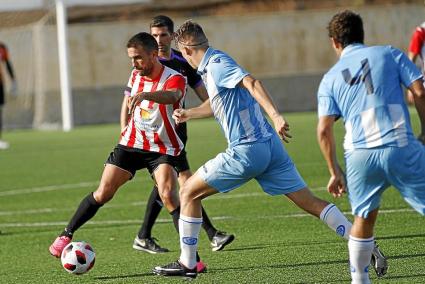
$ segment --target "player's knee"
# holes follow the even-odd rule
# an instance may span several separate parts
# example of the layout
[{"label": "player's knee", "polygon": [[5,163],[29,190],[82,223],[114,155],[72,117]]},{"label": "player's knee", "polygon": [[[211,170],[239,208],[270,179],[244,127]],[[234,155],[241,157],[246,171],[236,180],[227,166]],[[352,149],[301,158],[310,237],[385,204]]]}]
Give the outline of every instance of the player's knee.
[{"label": "player's knee", "polygon": [[181,203],[186,203],[193,200],[195,198],[191,191],[190,191],[189,187],[183,185],[183,186],[180,190],[179,195]]},{"label": "player's knee", "polygon": [[114,195],[116,190],[115,186],[109,183],[104,183],[100,185],[99,185],[98,189],[94,192],[93,196],[95,199],[99,204],[104,204],[111,200],[112,199]]},{"label": "player's knee", "polygon": [[161,199],[164,203],[169,203],[173,201],[173,197],[175,193],[174,192],[173,187],[169,185],[164,185],[160,187],[159,188],[159,192]]}]

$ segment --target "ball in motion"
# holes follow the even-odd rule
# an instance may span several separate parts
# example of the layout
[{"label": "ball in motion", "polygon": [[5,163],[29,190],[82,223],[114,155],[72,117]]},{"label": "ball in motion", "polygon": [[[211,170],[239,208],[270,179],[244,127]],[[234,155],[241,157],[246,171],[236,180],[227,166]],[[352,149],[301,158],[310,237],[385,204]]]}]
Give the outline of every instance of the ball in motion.
[{"label": "ball in motion", "polygon": [[68,272],[72,274],[83,274],[87,272],[94,266],[95,260],[95,253],[91,246],[87,243],[82,241],[80,242],[72,242],[67,245],[62,252],[61,257],[61,262],[64,269]]}]

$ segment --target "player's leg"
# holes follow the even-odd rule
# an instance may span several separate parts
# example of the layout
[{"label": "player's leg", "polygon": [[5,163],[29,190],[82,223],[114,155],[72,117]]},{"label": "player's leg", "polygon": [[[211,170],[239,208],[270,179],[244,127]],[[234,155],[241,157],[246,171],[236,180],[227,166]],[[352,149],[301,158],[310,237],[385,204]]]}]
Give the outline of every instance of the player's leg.
[{"label": "player's leg", "polygon": [[365,284],[370,283],[368,272],[370,262],[375,245],[373,234],[373,230],[378,213],[378,208],[369,213],[367,217],[364,218],[359,216],[355,216],[348,243],[351,275],[352,281],[353,284]]},{"label": "player's leg", "polygon": [[[349,239],[349,233],[352,225],[340,210],[335,205],[316,197],[308,188],[288,155],[282,146],[280,140],[274,139],[272,142],[272,148],[273,158],[268,169],[260,176],[256,178],[265,191],[271,195],[284,194],[299,207],[309,213],[319,218],[335,232],[347,240]],[[380,251],[377,245],[374,248],[374,267],[378,276],[382,276],[386,273],[388,266],[385,257]]]},{"label": "player's leg", "polygon": [[[233,234],[228,234],[225,232],[217,230],[213,225],[208,215],[203,206],[202,207],[202,217],[203,221],[202,223],[202,227],[205,231],[211,243],[212,251],[219,251],[232,242],[235,238]],[[191,171],[189,169],[187,160],[185,157],[186,163],[179,163],[183,165],[176,166],[177,171],[179,172],[178,179],[179,185],[181,189],[184,184],[192,175]],[[184,164],[187,164],[187,167],[184,167]],[[186,169],[182,171],[182,169]]]},{"label": "player's leg", "polygon": [[385,164],[388,160],[386,149],[360,149],[346,154],[346,168],[347,184],[349,199],[355,219],[353,226],[351,230],[348,244],[350,257],[351,271],[351,275],[354,283],[369,283],[368,267],[370,263],[379,277],[386,274],[388,267],[387,262],[384,255],[377,250],[377,246],[373,234],[373,228],[376,221],[382,193],[389,185],[385,171]]},{"label": "player's leg", "polygon": [[142,225],[133,243],[133,248],[140,251],[143,251],[154,254],[159,253],[164,253],[170,251],[166,248],[163,248],[157,244],[155,239],[153,238],[151,234],[153,226],[163,206],[163,204],[156,185],[154,185],[148,200],[144,216],[144,220]]},{"label": "player's leg", "polygon": [[100,184],[96,191],[90,193],[81,201],[79,206],[62,233],[58,236],[54,242],[49,248],[51,254],[56,257],[60,257],[63,249],[71,240],[74,233],[77,230],[88,221],[97,213],[98,209],[111,199],[120,186],[130,179],[131,175],[129,172],[110,164],[107,164],[104,169]]},{"label": "player's leg", "polygon": [[110,153],[105,165],[99,186],[95,192],[87,195],[82,201],[63,232],[58,236],[49,248],[50,253],[59,258],[63,249],[71,240],[74,232],[94,216],[100,207],[105,203],[111,199],[120,186],[133,177],[139,166],[139,163],[143,162],[141,158],[137,156],[137,153],[128,152],[118,147],[115,147],[114,151]]},{"label": "player's leg", "polygon": [[254,152],[256,148],[243,145],[228,149],[225,153],[221,153],[215,158],[209,161],[205,164],[192,176],[188,179],[180,190],[181,213],[180,220],[180,236],[181,256],[179,260],[164,266],[158,266],[154,268],[154,273],[167,276],[173,276],[178,275],[192,277],[196,277],[196,255],[199,232],[202,224],[202,211],[201,200],[210,195],[220,192],[227,192],[241,185],[251,179],[253,172],[259,170],[258,166],[263,163],[250,163],[248,152]]},{"label": "player's leg", "polygon": [[179,276],[196,277],[197,271],[197,253],[199,234],[202,223],[202,217],[201,200],[210,195],[217,193],[218,191],[208,185],[196,174],[190,178],[180,190],[180,200],[181,212],[179,222],[179,230],[181,254],[179,260],[176,261],[164,266],[158,266],[154,268],[154,273],[167,276]]}]

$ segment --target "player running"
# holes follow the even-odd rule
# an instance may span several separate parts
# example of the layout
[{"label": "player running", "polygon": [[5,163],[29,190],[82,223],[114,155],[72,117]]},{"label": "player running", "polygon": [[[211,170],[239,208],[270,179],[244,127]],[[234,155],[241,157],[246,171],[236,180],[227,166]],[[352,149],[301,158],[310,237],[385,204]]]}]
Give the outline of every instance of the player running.
[{"label": "player running", "polygon": [[[328,26],[329,37],[339,60],[323,77],[318,92],[318,105],[319,123],[317,128],[319,143],[331,175],[328,185],[328,191],[336,197],[340,197],[348,189],[352,212],[355,216],[348,243],[350,259],[352,283],[370,283],[368,268],[374,247],[373,229],[377,218],[382,192],[391,185],[397,188],[408,204],[420,213],[425,215],[425,147],[414,137],[411,126],[409,113],[403,95],[402,84],[412,92],[421,123],[421,135],[425,134],[425,93],[422,74],[403,52],[390,46],[367,46],[363,44],[364,40],[363,22],[359,15],[349,10],[334,15]],[[339,118],[343,118],[346,131],[344,143],[346,170],[346,179],[337,159],[335,141],[333,133],[334,122]]]}]

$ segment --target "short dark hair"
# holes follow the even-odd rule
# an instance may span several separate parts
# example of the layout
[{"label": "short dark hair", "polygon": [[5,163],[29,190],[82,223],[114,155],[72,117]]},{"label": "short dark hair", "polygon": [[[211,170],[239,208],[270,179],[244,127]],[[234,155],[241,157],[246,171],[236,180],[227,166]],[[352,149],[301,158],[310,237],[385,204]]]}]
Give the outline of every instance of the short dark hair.
[{"label": "short dark hair", "polygon": [[185,45],[189,47],[197,47],[195,48],[204,47],[208,47],[208,39],[205,34],[201,26],[197,23],[190,20],[184,22],[174,34],[174,39],[179,43]]},{"label": "short dark hair", "polygon": [[131,37],[127,44],[127,48],[131,48],[132,47],[134,48],[140,46],[144,48],[147,52],[158,51],[158,44],[154,37],[148,33],[144,32],[141,32]]},{"label": "short dark hair", "polygon": [[362,19],[359,14],[357,14],[349,10],[343,11],[334,15],[329,23],[327,28],[329,37],[333,38],[337,42],[341,44],[343,48],[351,44],[356,43],[364,43],[364,36],[363,23]]},{"label": "short dark hair", "polygon": [[171,35],[174,31],[174,24],[172,20],[168,17],[164,15],[158,15],[153,18],[150,24],[150,28],[155,27],[167,27],[167,28]]}]

